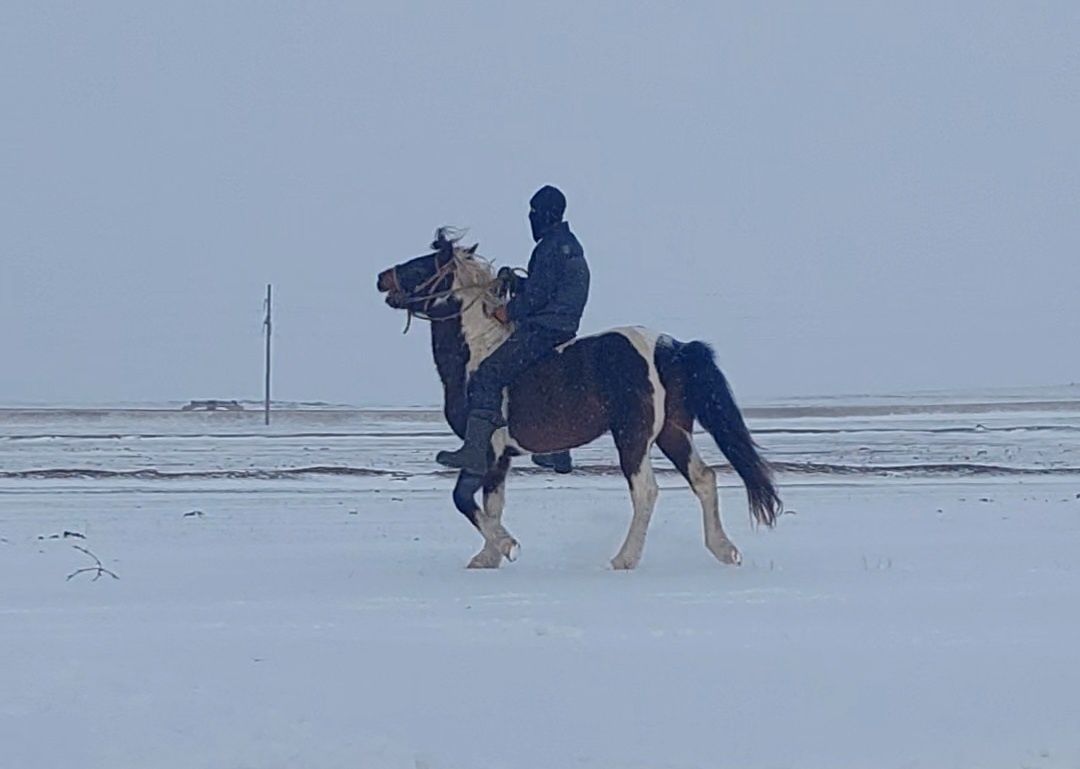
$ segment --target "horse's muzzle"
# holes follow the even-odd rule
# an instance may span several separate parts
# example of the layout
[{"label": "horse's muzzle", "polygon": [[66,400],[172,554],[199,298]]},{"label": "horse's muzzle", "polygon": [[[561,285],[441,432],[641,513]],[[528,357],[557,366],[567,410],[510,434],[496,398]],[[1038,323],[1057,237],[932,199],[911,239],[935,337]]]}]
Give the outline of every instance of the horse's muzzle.
[{"label": "horse's muzzle", "polygon": [[388,269],[379,274],[377,278],[377,290],[381,293],[386,293],[390,292],[397,287],[397,281],[393,269]]},{"label": "horse's muzzle", "polygon": [[391,268],[380,273],[377,278],[377,290],[387,295],[385,300],[387,305],[394,309],[405,309],[408,304],[408,297],[401,288],[395,270]]}]

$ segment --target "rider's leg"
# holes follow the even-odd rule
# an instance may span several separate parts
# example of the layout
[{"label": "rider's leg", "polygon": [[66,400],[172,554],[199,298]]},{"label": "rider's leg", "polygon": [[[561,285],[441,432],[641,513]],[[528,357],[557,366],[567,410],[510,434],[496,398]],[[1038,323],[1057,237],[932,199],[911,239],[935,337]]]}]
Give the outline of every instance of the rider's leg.
[{"label": "rider's leg", "polygon": [[558,334],[543,328],[531,328],[526,326],[518,330],[481,363],[470,379],[468,390],[470,412],[464,444],[458,451],[438,453],[436,460],[441,464],[479,475],[486,473],[491,453],[491,438],[495,430],[505,424],[502,414],[502,392],[519,375],[532,365],[550,354],[554,347],[565,340]]}]

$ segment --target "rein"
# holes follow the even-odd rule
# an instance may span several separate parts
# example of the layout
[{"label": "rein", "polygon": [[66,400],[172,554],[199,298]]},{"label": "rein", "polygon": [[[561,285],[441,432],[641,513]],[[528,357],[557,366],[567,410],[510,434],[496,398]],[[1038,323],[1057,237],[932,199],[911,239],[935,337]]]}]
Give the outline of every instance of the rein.
[{"label": "rein", "polygon": [[[417,295],[417,293],[433,287],[450,274],[454,274],[462,258],[455,254],[453,258],[437,270],[434,274],[415,289],[413,295],[405,297],[399,301],[407,312],[407,319],[403,334],[408,334],[414,317],[430,322],[441,322],[460,318],[479,302],[489,299],[493,302],[500,302],[503,282],[500,278],[494,278],[485,284],[459,287]],[[477,291],[476,296],[454,313],[447,315],[434,316],[427,311],[411,305],[425,305],[443,298],[458,297],[466,291]],[[391,273],[394,285],[393,290],[403,295],[396,268]]]}]

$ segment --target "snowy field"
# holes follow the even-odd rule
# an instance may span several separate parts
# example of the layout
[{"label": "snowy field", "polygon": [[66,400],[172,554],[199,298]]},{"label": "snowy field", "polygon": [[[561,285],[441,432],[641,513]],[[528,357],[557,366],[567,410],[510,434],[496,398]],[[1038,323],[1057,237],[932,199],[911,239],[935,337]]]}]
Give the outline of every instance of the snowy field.
[{"label": "snowy field", "polygon": [[[606,442],[578,453],[583,472],[564,478],[528,470],[511,476],[505,524],[523,545],[520,560],[493,572],[463,569],[481,540],[450,504],[451,477],[434,471],[432,453],[452,443],[437,415],[420,411],[290,410],[265,429],[256,413],[179,413],[175,410],[0,410],[0,768],[498,769],[749,768],[1080,767],[1080,394],[1065,392],[1001,396],[776,403],[748,411],[757,438],[777,467],[788,514],[775,531],[751,531],[741,487],[729,472],[720,473],[725,524],[745,557],[742,568],[720,566],[703,547],[699,506],[679,477],[667,470],[641,568],[624,574],[606,568],[629,522],[629,499]],[[95,563],[75,545],[91,550],[120,579],[68,573]]]}]

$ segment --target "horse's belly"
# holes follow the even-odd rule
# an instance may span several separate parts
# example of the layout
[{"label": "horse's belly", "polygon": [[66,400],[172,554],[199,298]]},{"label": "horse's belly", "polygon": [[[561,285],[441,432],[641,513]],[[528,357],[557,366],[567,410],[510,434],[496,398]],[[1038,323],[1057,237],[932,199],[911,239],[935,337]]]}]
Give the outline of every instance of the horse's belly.
[{"label": "horse's belly", "polygon": [[623,421],[644,418],[651,424],[653,420],[653,386],[649,378],[650,364],[624,333],[610,332],[601,335],[578,339],[559,353],[528,370],[510,388],[508,410],[511,438],[527,452],[544,453],[577,447],[593,441],[611,429],[613,416]]},{"label": "horse's belly", "polygon": [[513,441],[525,451],[531,453],[547,453],[575,448],[589,443],[604,434],[607,430],[606,419],[574,418],[574,415],[551,413],[545,419],[526,417],[510,419],[510,434]]},{"label": "horse's belly", "polygon": [[606,408],[599,398],[592,394],[573,393],[560,388],[555,391],[542,389],[530,384],[513,387],[509,407],[509,427],[511,437],[518,446],[529,453],[545,453],[578,447],[591,442],[607,432],[610,423]]}]

